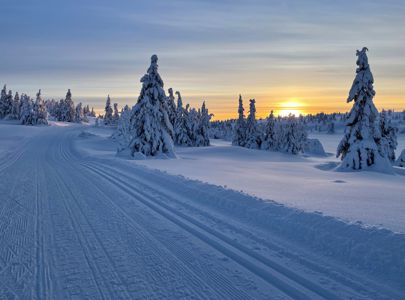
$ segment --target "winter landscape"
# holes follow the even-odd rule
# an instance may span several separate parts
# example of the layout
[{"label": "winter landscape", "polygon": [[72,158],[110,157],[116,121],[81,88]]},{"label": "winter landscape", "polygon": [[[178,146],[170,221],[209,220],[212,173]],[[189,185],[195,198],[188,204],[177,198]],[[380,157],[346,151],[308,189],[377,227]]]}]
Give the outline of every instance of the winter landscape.
[{"label": "winter landscape", "polygon": [[[8,3],[5,8],[12,13],[0,20],[6,36],[31,39],[46,33],[53,44],[44,39],[27,47],[28,52],[6,49],[1,41],[0,70],[1,95],[0,100],[0,299],[405,299],[405,114],[404,63],[389,61],[387,49],[399,52],[396,57],[404,58],[405,44],[396,42],[392,34],[401,28],[405,6],[399,1],[356,3],[354,9],[370,3],[365,12],[379,18],[377,23],[365,23],[349,33],[351,19],[333,4],[311,1],[304,5],[294,2],[260,1],[231,3],[175,0],[170,4],[158,1],[152,6],[123,2],[128,12],[140,9],[135,29],[123,32],[121,26],[131,24],[133,16],[109,3],[67,4],[57,7],[49,1],[37,5]],[[260,40],[254,33],[256,29],[269,37],[280,36],[280,42],[304,48],[308,56],[289,53],[286,65],[282,54],[258,52],[252,46]],[[330,42],[321,30],[305,34],[312,26],[338,30],[336,53],[343,53],[330,72],[326,72],[325,56],[318,53],[314,44]],[[80,52],[69,40],[88,50],[108,36],[118,45],[127,45],[127,38],[145,38],[149,46],[129,46],[128,53],[136,57],[136,68],[126,73],[130,59],[111,45],[89,52]],[[234,49],[233,32],[252,40],[253,45]],[[276,82],[273,97],[257,91],[263,88],[261,78]],[[125,64],[98,66],[98,58],[112,59],[116,53]],[[55,21],[71,14],[78,20],[71,28]],[[194,42],[196,51],[166,49],[174,43],[188,47]],[[235,26],[233,22],[239,15],[245,22],[256,16],[254,23]],[[277,21],[286,26],[284,31],[266,18],[285,15]],[[254,69],[246,78],[231,73],[245,68]],[[262,63],[268,59],[281,61],[262,70]],[[294,85],[281,74],[295,72]],[[311,88],[314,80],[331,86]],[[305,14],[308,10],[317,14],[309,22]],[[141,17],[153,11],[156,21]],[[313,38],[298,45],[301,35]],[[357,44],[346,45],[345,38],[357,40]],[[17,25],[12,21],[17,14],[23,21]],[[108,14],[116,23],[100,20]],[[213,79],[212,86],[204,84],[209,76]],[[164,33],[171,35],[170,41],[160,37]],[[279,101],[280,93],[292,94]],[[200,57],[199,70],[194,70],[195,63]],[[276,69],[280,76],[273,76],[270,69]],[[371,31],[373,39],[363,37]],[[178,13],[179,7],[189,14]]]}]

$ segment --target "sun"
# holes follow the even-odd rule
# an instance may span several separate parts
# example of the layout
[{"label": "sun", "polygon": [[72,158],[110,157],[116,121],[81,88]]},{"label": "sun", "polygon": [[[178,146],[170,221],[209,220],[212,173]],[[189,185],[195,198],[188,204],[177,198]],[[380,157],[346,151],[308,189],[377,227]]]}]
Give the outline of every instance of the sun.
[{"label": "sun", "polygon": [[276,110],[276,115],[278,115],[282,117],[285,117],[291,114],[292,115],[299,116],[299,115],[304,113],[302,109],[304,105],[302,102],[295,98],[290,100],[283,102],[279,104],[279,109]]}]

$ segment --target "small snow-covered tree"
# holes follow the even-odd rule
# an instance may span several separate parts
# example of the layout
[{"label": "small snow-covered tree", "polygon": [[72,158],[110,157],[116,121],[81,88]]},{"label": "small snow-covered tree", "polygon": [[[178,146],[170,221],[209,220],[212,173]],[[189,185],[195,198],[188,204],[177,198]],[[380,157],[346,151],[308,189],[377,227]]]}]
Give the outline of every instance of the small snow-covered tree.
[{"label": "small snow-covered tree", "polygon": [[272,110],[266,121],[264,132],[262,140],[261,149],[268,150],[278,150],[279,136],[278,128],[279,130],[279,128],[276,123],[276,120],[274,116],[273,110]]},{"label": "small snow-covered tree", "polygon": [[116,103],[114,103],[114,112],[112,118],[112,124],[117,125],[118,123],[119,117],[120,119],[118,108],[118,104]]},{"label": "small snow-covered tree", "polygon": [[12,106],[11,116],[9,116],[13,119],[14,119],[18,120],[20,115],[20,98],[18,92],[15,93],[17,94],[15,94]]},{"label": "small snow-covered tree", "polygon": [[122,109],[121,114],[118,121],[117,128],[112,137],[113,139],[117,141],[118,145],[118,151],[122,151],[124,149],[128,147],[133,137],[132,138],[131,131],[131,110],[128,105],[124,105],[126,106]]},{"label": "small snow-covered tree", "polygon": [[24,94],[21,97],[21,101],[20,118],[21,124],[26,125],[33,125],[33,114],[34,116],[33,109],[33,103],[30,97]]},{"label": "small snow-covered tree", "polygon": [[84,115],[81,101],[80,103],[78,103],[75,109],[75,115],[74,122],[78,123],[82,123],[80,122],[84,121]]},{"label": "small snow-covered tree", "polygon": [[94,108],[93,106],[90,112],[90,116],[92,117],[96,117],[96,114],[94,110]]},{"label": "small snow-covered tree", "polygon": [[177,145],[187,146],[191,146],[191,140],[188,131],[187,121],[188,119],[188,109],[184,109],[181,95],[179,91],[175,91],[178,98],[177,101],[176,117],[174,127],[174,140]]},{"label": "small snow-covered tree", "polygon": [[172,125],[174,126],[176,118],[177,113],[176,110],[175,98],[173,93],[173,89],[169,87],[168,92],[169,94],[167,98],[167,102],[169,119]]},{"label": "small snow-covered tree", "polygon": [[209,146],[210,144],[209,135],[209,131],[211,115],[209,113],[204,101],[201,108],[198,113],[197,120],[196,137],[195,146],[201,147],[202,146]]},{"label": "small snow-covered tree", "polygon": [[260,136],[257,124],[256,117],[255,99],[250,99],[250,106],[249,113],[246,124],[246,132],[245,147],[253,149],[257,149],[261,146]]},{"label": "small snow-covered tree", "polygon": [[40,89],[36,95],[36,100],[33,106],[33,119],[32,123],[38,125],[46,125],[48,124],[47,117],[47,112],[45,104],[41,96],[41,91]]},{"label": "small snow-covered tree", "polygon": [[355,101],[346,123],[346,128],[344,136],[337,148],[337,157],[341,156],[342,162],[340,168],[342,170],[362,170],[370,168],[381,171],[387,172],[391,172],[391,165],[386,152],[382,144],[381,131],[380,133],[378,118],[378,112],[373,102],[373,98],[375,94],[373,86],[374,80],[370,68],[366,52],[368,49],[364,47],[361,51],[357,51],[357,59],[356,63],[358,66],[353,84],[350,90],[347,102]]},{"label": "small snow-covered tree", "polygon": [[73,100],[72,99],[72,95],[70,89],[68,89],[65,99],[60,101],[59,104],[58,121],[73,122],[74,122],[76,112]]},{"label": "small snow-covered tree", "polygon": [[2,91],[1,90],[0,103],[0,119],[7,117],[7,118],[11,118],[13,103],[13,97],[11,89],[7,94],[6,87],[6,85],[4,85],[4,87]]},{"label": "small snow-covered tree", "polygon": [[232,144],[236,146],[245,146],[246,138],[246,122],[244,114],[243,102],[242,97],[243,96],[239,95],[238,117],[238,118],[235,124],[233,132]]},{"label": "small snow-covered tree", "polygon": [[382,138],[381,142],[383,149],[384,152],[388,154],[388,158],[393,164],[395,161],[395,151],[397,147],[398,143],[397,142],[397,134],[398,130],[397,128],[392,126],[391,116],[384,110],[383,110],[380,116],[380,122],[381,138]]},{"label": "small snow-covered tree", "polygon": [[163,88],[164,84],[158,72],[158,57],[154,54],[151,58],[151,64],[145,75],[141,78],[142,88],[137,103],[133,108],[131,114],[131,134],[133,137],[130,143],[130,148],[131,154],[140,153],[146,156],[157,156],[161,154],[167,155],[171,157],[175,156],[173,142],[172,138],[173,134],[173,128],[168,116],[168,112],[165,92]]},{"label": "small snow-covered tree", "polygon": [[113,122],[113,110],[111,106],[111,100],[109,94],[106,101],[105,109],[104,122],[105,125],[111,125]]},{"label": "small snow-covered tree", "polygon": [[304,124],[297,119],[294,115],[290,114],[284,124],[282,131],[282,146],[281,148],[284,152],[292,154],[297,154],[303,151],[307,140],[307,135]]},{"label": "small snow-covered tree", "polygon": [[6,86],[5,84],[2,90],[1,89],[0,104],[0,119],[4,118],[5,116],[5,112],[7,108],[6,107],[6,103],[7,93]]}]

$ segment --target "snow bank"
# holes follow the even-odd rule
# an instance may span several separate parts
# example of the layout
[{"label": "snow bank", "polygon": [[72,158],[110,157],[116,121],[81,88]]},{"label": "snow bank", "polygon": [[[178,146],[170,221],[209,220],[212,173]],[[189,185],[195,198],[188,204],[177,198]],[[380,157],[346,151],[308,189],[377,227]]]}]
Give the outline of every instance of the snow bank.
[{"label": "snow bank", "polygon": [[307,141],[304,147],[304,153],[312,155],[321,156],[326,156],[325,150],[324,149],[321,143],[318,139],[307,139]]}]

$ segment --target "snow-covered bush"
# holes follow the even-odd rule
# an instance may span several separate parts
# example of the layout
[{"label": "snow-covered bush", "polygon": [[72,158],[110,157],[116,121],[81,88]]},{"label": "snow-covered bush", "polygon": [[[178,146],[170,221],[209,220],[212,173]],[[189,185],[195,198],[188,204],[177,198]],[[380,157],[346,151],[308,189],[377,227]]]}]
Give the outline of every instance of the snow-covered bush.
[{"label": "snow-covered bush", "polygon": [[304,146],[303,152],[309,154],[319,156],[325,156],[326,154],[324,149],[321,143],[318,139],[307,139],[307,140]]},{"label": "snow-covered bush", "polygon": [[373,86],[374,80],[369,66],[366,52],[368,49],[364,47],[361,51],[357,51],[357,59],[356,63],[358,66],[353,84],[350,90],[347,102],[355,101],[346,123],[347,127],[343,138],[337,148],[337,157],[341,156],[342,162],[339,170],[363,170],[371,168],[378,171],[391,172],[391,166],[386,149],[383,147],[381,134],[378,119],[378,112],[373,102],[373,98],[375,94]]}]

